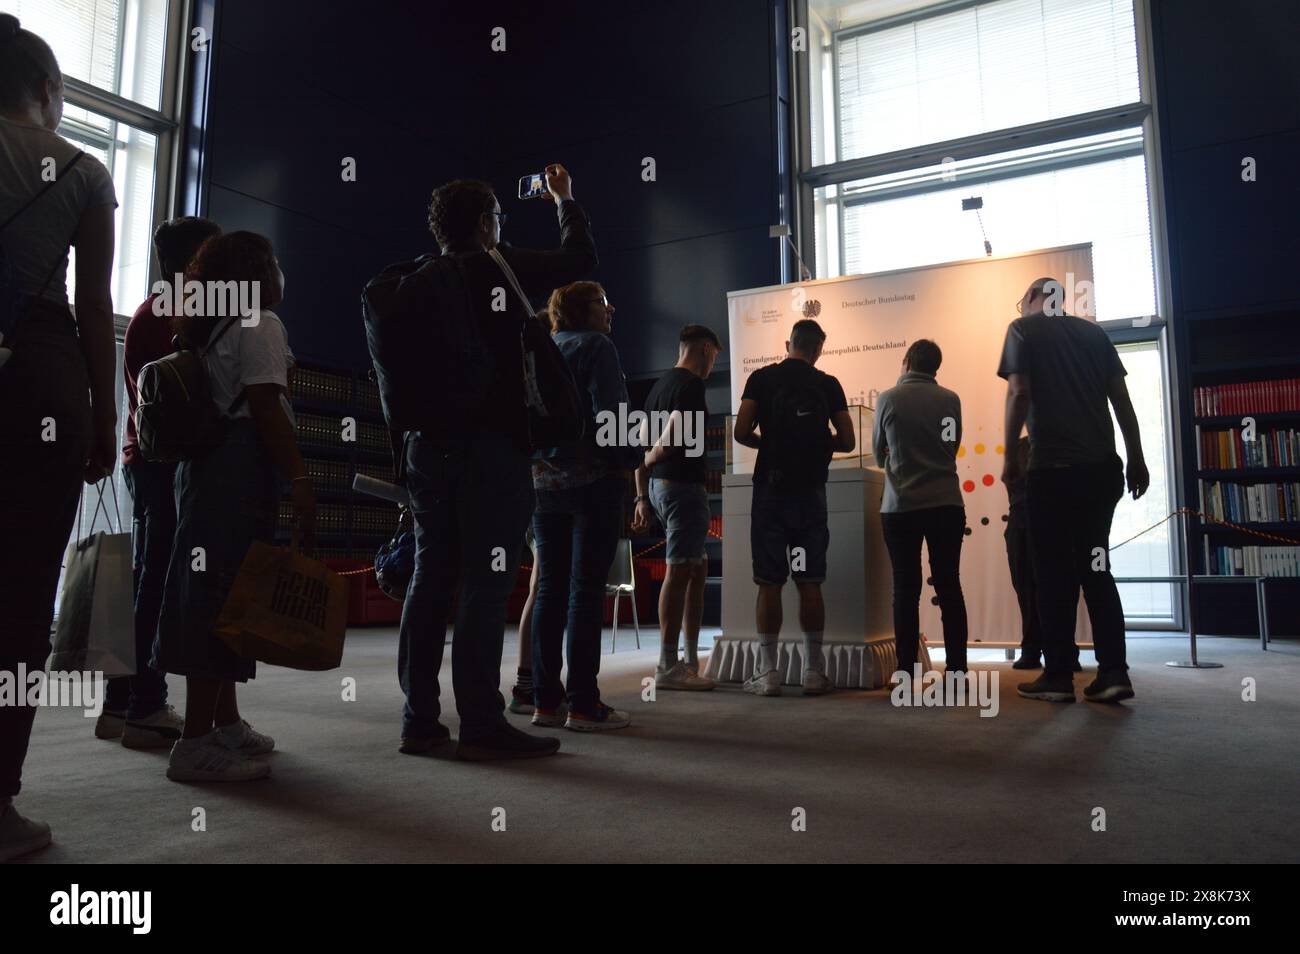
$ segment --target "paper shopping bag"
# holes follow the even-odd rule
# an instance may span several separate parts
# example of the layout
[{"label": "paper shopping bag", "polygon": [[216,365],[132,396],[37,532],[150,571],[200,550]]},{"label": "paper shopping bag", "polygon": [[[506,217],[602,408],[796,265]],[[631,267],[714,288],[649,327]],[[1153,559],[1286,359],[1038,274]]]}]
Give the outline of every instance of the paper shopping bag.
[{"label": "paper shopping bag", "polygon": [[347,587],[342,578],[322,564],[294,550],[254,542],[245,558],[215,626],[216,635],[239,656],[289,668],[318,671],[336,669],[341,663],[347,612]]},{"label": "paper shopping bag", "polygon": [[65,573],[49,668],[53,671],[99,671],[106,677],[133,675],[138,671],[135,649],[131,534],[95,532],[82,539],[70,542],[65,557]]}]

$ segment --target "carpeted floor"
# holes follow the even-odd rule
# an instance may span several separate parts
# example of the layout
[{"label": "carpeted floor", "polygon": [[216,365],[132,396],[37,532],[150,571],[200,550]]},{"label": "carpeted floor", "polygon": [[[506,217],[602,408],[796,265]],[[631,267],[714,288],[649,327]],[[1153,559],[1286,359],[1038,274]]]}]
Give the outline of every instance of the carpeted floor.
[{"label": "carpeted floor", "polygon": [[[754,698],[732,687],[705,694],[661,693],[655,702],[641,702],[641,680],[654,666],[653,636],[636,652],[620,632],[620,652],[603,657],[602,688],[606,701],[632,711],[633,727],[599,736],[564,732],[559,756],[535,761],[479,764],[400,755],[396,749],[401,699],[395,673],[395,630],[353,631],[341,671],[304,673],[267,668],[240,696],[245,717],[278,740],[270,780],[234,785],[185,786],[164,779],[166,752],[140,753],[92,738],[93,721],[77,710],[47,709],[38,715],[19,808],[53,825],[55,844],[30,860],[44,862],[655,862],[659,861],[1012,862],[1294,862],[1300,859],[1300,693],[1300,645],[1285,641],[1266,654],[1250,639],[1202,639],[1201,657],[1225,663],[1220,670],[1170,670],[1163,662],[1186,655],[1185,640],[1133,638],[1129,645],[1137,698],[1121,707],[1053,705],[1019,699],[1014,686],[1026,677],[1002,661],[975,664],[1000,673],[1000,712],[982,719],[975,708],[894,708],[887,692],[844,692],[821,698]],[[356,678],[356,702],[341,701],[344,676]],[[1257,702],[1241,700],[1246,677],[1256,680]],[[794,809],[806,812],[806,831],[792,831]],[[195,808],[203,808],[207,831],[193,831]],[[514,675],[512,632],[503,673]],[[492,830],[495,810],[504,809],[505,831]],[[1098,807],[1105,811],[1105,831],[1092,830]],[[183,686],[176,680],[173,702],[182,703]],[[450,707],[449,665],[442,691]]]}]

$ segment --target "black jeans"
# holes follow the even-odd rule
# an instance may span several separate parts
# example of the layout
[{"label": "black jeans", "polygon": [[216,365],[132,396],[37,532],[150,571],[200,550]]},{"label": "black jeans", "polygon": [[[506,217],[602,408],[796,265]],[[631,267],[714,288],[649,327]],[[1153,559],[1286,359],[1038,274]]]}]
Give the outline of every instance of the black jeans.
[{"label": "black jeans", "polygon": [[[50,632],[63,555],[71,534],[80,497],[89,432],[88,380],[77,337],[65,308],[63,314],[26,325],[13,357],[0,372],[0,523],[0,671],[15,681],[20,663],[31,673],[43,670],[50,652]],[[20,705],[0,705],[0,798],[17,796],[36,709],[25,704],[27,685],[16,685]]]},{"label": "black jeans", "polygon": [[[531,635],[535,704],[551,710],[567,697],[570,710],[592,716],[600,703],[598,683],[605,588],[623,524],[623,500],[626,481],[622,476],[610,476],[581,487],[558,490],[538,490],[533,529],[539,563],[538,591],[533,611]],[[562,645],[568,665],[567,680],[561,688]]]},{"label": "black jeans", "polygon": [[[1022,657],[1041,659],[1043,648],[1038,610],[1037,589],[1033,572],[1027,522],[1014,526],[1009,526],[1004,534],[1010,573],[1022,620],[1022,640],[1020,646]],[[1073,657],[1076,662],[1080,656],[1077,644],[1073,648]]]},{"label": "black jeans", "polygon": [[124,466],[123,474],[133,502],[133,573],[137,675],[108,679],[104,705],[106,711],[125,712],[128,719],[144,719],[167,705],[166,677],[150,666],[177,521],[174,481],[176,464],[137,460]]},{"label": "black jeans", "polygon": [[962,506],[945,506],[881,514],[883,534],[893,568],[893,610],[898,668],[911,676],[919,651],[919,606],[922,588],[921,545],[923,540],[928,548],[931,579],[941,611],[947,670],[965,670],[967,665],[967,614],[959,577],[960,557],[965,527],[965,512]]},{"label": "black jeans", "polygon": [[1123,607],[1110,569],[1109,534],[1115,507],[1125,490],[1122,463],[1116,456],[1105,463],[1030,470],[1028,474],[1027,497],[1030,542],[1044,652],[1044,676],[1070,677],[1075,656],[1074,635],[1079,595],[1082,588],[1091,621],[1099,674],[1127,672]]},{"label": "black jeans", "polygon": [[508,437],[487,433],[471,439],[438,443],[412,433],[406,442],[407,482],[415,521],[416,563],[403,608],[399,637],[398,676],[405,698],[402,732],[404,738],[432,737],[436,732],[441,711],[439,677],[453,595],[458,599],[453,644],[453,684],[462,740],[488,731],[505,722],[499,685],[507,600],[515,585],[524,536],[535,503],[528,457]]}]

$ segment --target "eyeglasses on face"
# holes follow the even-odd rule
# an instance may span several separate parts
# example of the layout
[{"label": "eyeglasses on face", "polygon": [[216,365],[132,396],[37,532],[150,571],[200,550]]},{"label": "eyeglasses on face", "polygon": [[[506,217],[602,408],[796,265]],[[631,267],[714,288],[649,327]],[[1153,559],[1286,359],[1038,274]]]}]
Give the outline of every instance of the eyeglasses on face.
[{"label": "eyeglasses on face", "polygon": [[493,215],[499,217],[499,224],[503,226],[507,223],[507,213],[500,211],[489,211],[484,214]]}]

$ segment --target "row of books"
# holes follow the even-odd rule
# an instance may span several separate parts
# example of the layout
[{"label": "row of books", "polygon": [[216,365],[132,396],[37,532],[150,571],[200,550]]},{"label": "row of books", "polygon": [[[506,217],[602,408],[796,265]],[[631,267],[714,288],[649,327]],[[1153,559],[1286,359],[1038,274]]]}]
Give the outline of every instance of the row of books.
[{"label": "row of books", "polygon": [[1218,519],[1236,523],[1251,522],[1287,522],[1300,521],[1300,482],[1243,484],[1217,481],[1200,481],[1200,510]]},{"label": "row of books", "polygon": [[308,475],[311,479],[314,487],[318,490],[345,491],[350,489],[352,468],[347,461],[324,460],[313,458],[306,458],[304,462]]},{"label": "row of books", "polygon": [[[317,503],[315,530],[318,535],[341,535],[348,533],[348,506],[343,504]],[[278,517],[278,527],[282,530],[287,530],[293,526],[293,515],[292,504],[288,501],[280,501]]]},{"label": "row of books", "polygon": [[726,437],[726,428],[724,424],[718,424],[706,427],[705,434],[705,453],[724,450]]},{"label": "row of books", "polygon": [[353,519],[351,531],[354,536],[374,537],[389,536],[396,531],[399,518],[399,512],[396,506],[354,506],[353,511]]},{"label": "row of books", "polygon": [[1211,575],[1226,576],[1300,577],[1300,547],[1247,546],[1243,547],[1210,546],[1207,538],[1205,546],[1206,572]]},{"label": "row of books", "polygon": [[1255,429],[1253,440],[1243,440],[1243,428],[1235,427],[1224,430],[1203,430],[1197,424],[1197,466],[1201,469],[1229,469],[1292,466],[1300,466],[1300,428]]},{"label": "row of books", "polygon": [[709,470],[706,474],[706,488],[709,494],[716,494],[722,492],[722,478],[723,474],[721,470]]},{"label": "row of books", "polygon": [[1300,377],[1291,379],[1260,381],[1206,386],[1193,388],[1194,414],[1199,417],[1224,415],[1300,411]]},{"label": "row of books", "polygon": [[345,374],[309,368],[297,367],[293,374],[293,395],[344,405],[350,404],[352,400],[352,378]]},{"label": "row of books", "polygon": [[[365,450],[390,453],[389,433],[383,425],[365,421],[355,421],[355,428],[345,428],[344,417],[339,417],[302,412],[296,414],[298,439],[309,445],[344,448],[351,443]],[[349,429],[353,442],[345,441],[345,434]]]}]

